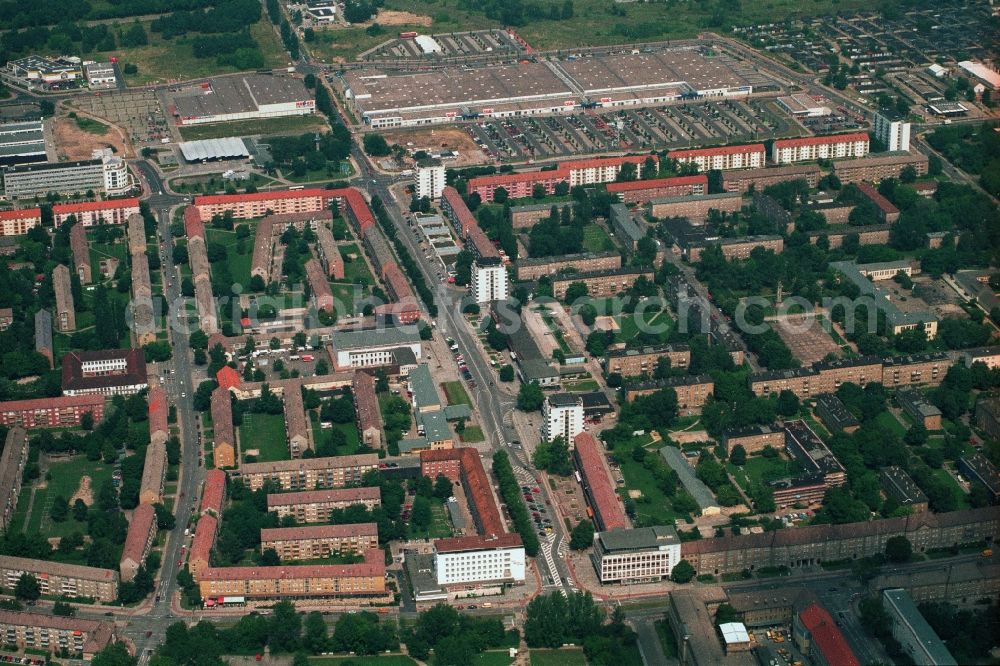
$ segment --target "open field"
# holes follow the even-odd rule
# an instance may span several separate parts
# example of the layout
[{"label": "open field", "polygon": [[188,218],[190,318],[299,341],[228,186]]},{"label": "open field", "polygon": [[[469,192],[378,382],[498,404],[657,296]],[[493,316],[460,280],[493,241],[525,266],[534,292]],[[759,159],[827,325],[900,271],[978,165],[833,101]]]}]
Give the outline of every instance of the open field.
[{"label": "open field", "polygon": [[245,456],[248,450],[256,449],[260,451],[257,461],[262,462],[290,459],[286,435],[283,415],[245,413],[239,429],[240,447]]},{"label": "open field", "polygon": [[536,649],[530,651],[530,662],[531,666],[586,666],[587,662],[582,649],[572,648],[556,649],[548,650]]},{"label": "open field", "polygon": [[320,113],[303,116],[291,116],[186,126],[179,127],[182,138],[187,141],[238,136],[242,137],[263,135],[302,134],[308,132],[326,132],[329,128],[324,117]]},{"label": "open field", "polygon": [[471,662],[474,666],[508,666],[514,661],[509,656],[507,650],[502,651],[487,651],[477,655],[476,659]]},{"label": "open field", "polygon": [[748,456],[745,466],[741,468],[735,466],[730,463],[726,466],[728,470],[744,490],[749,493],[755,488],[764,486],[767,482],[786,477],[795,477],[802,469],[801,464],[793,460],[788,460],[782,457],[768,458],[758,455]]},{"label": "open field", "polygon": [[620,329],[616,337],[618,341],[628,342],[635,338],[640,332],[648,332],[651,335],[658,337],[661,341],[667,338],[674,324],[666,310],[658,311],[654,308],[650,308],[640,314],[624,315],[617,318]]},{"label": "open field", "polygon": [[[640,491],[641,497],[636,499],[636,525],[671,525],[678,516],[673,510],[670,499],[660,490],[652,473],[632,457],[632,450],[645,445],[649,441],[649,437],[638,437],[616,448],[615,460],[620,460],[621,474],[625,481],[625,485],[618,488],[628,491]],[[650,450],[647,455],[661,455],[655,450]]]},{"label": "open field", "polygon": [[[60,537],[75,532],[86,532],[86,524],[74,521],[71,513],[67,520],[59,523],[53,521],[49,515],[54,499],[61,496],[67,500],[71,507],[77,496],[89,504],[100,485],[111,478],[112,468],[102,461],[89,461],[83,456],[77,456],[70,459],[52,463],[48,470],[52,477],[51,481],[42,481],[36,491],[31,515],[26,517],[27,532],[41,534],[47,537]],[[90,491],[77,494],[82,485]],[[82,484],[85,476],[88,480]]]},{"label": "open field", "polygon": [[431,501],[432,521],[426,533],[419,530],[411,523],[413,522],[408,523],[408,534],[411,539],[420,538],[450,538],[453,534],[447,515],[447,511],[441,502],[435,499]]},{"label": "open field", "polygon": [[471,401],[465,389],[460,381],[443,382],[442,386],[446,394],[448,403],[450,405],[466,404],[471,406]]},{"label": "open field", "polygon": [[413,151],[424,150],[428,151],[449,150],[459,153],[457,160],[449,162],[449,166],[459,167],[483,163],[485,159],[481,149],[464,129],[451,127],[443,127],[432,129],[418,129],[387,132],[383,135],[390,144],[396,143]]},{"label": "open field", "polygon": [[340,657],[310,657],[309,661],[312,666],[343,666],[346,664],[351,664],[355,666],[414,666],[418,663],[408,656],[402,655],[393,655],[361,656],[352,655]]},{"label": "open field", "polygon": [[461,440],[466,443],[476,443],[485,441],[484,435],[482,429],[478,426],[466,426],[464,430],[460,435]]},{"label": "open field", "polygon": [[[51,126],[57,147],[57,151],[60,156],[70,160],[90,159],[94,150],[113,147],[118,156],[134,157],[132,152],[117,130],[114,130],[109,126],[89,118],[79,117],[74,119],[66,116],[58,116],[51,121]],[[103,127],[103,132],[97,129]]]},{"label": "open field", "polygon": [[251,234],[248,238],[241,240],[236,237],[236,232],[212,228],[206,228],[206,243],[219,243],[225,246],[227,251],[227,256],[224,262],[228,264],[231,276],[235,284],[247,285],[250,280],[250,272],[253,248],[253,225],[251,225]]},{"label": "open field", "polygon": [[771,322],[771,326],[788,347],[794,357],[805,367],[824,359],[829,354],[839,356],[841,350],[839,346],[824,329],[820,320],[813,318],[808,325],[798,317],[791,316],[785,321]]},{"label": "open field", "polygon": [[344,260],[345,280],[351,283],[370,286],[375,283],[374,278],[364,258],[364,255],[357,245],[353,244],[342,245],[338,248]]},{"label": "open field", "polygon": [[595,223],[590,223],[583,228],[584,235],[583,242],[584,250],[588,252],[600,252],[614,249],[614,243],[606,231],[599,225]]},{"label": "open field", "polygon": [[77,127],[82,130],[89,133],[99,135],[105,135],[110,131],[110,127],[107,125],[98,121],[84,117],[78,117],[74,119]]}]

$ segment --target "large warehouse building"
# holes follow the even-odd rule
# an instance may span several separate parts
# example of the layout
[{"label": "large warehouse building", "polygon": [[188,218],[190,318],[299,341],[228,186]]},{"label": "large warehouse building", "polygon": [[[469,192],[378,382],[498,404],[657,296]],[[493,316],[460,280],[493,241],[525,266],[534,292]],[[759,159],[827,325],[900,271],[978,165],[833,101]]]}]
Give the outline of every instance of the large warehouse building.
[{"label": "large warehouse building", "polygon": [[533,62],[480,68],[448,67],[428,72],[393,74],[369,70],[350,71],[340,76],[346,98],[366,123],[375,128],[427,125],[480,117],[498,118],[571,112],[583,108],[604,108],[651,105],[695,97],[731,97],[749,95],[756,85],[768,83],[768,79],[726,55],[711,51],[704,46],[688,45],[641,52],[573,57],[560,61]]},{"label": "large warehouse building", "polygon": [[42,120],[0,124],[0,165],[15,164],[45,161],[47,157]]},{"label": "large warehouse building", "polygon": [[315,110],[315,101],[300,79],[290,77],[261,74],[251,74],[237,77],[219,77],[194,92],[180,94],[174,97],[171,110],[179,126],[250,119],[312,114]]}]

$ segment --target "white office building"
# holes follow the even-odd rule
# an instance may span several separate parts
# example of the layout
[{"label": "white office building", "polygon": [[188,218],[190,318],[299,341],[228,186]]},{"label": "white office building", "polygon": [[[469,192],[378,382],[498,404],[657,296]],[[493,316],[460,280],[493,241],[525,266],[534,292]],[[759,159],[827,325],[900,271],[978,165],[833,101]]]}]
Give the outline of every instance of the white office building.
[{"label": "white office building", "polygon": [[7,199],[32,198],[45,195],[51,192],[70,195],[81,194],[91,191],[112,196],[119,196],[128,193],[134,186],[126,161],[113,155],[110,149],[95,150],[91,160],[16,165],[4,170],[3,176]]},{"label": "white office building", "polygon": [[561,436],[567,444],[571,445],[577,435],[583,432],[584,413],[582,400],[579,396],[565,393],[548,395],[543,406],[543,435],[546,441],[551,442]]},{"label": "white office building", "polygon": [[484,259],[482,264],[478,261],[473,264],[470,289],[477,303],[507,300],[509,294],[508,273],[503,264],[498,262],[488,263]]},{"label": "white office building", "polygon": [[445,168],[440,160],[436,159],[426,159],[418,161],[417,165],[416,196],[419,198],[427,197],[432,200],[439,199],[446,184],[445,179]]},{"label": "white office building", "polygon": [[888,151],[909,151],[911,124],[908,122],[885,111],[875,112],[873,130],[877,139],[883,143]]},{"label": "white office building", "polygon": [[651,527],[606,531],[595,534],[594,547],[591,558],[601,584],[616,583],[628,584],[651,582],[668,578],[673,568],[681,559],[681,544],[675,529],[669,526],[655,526]]},{"label": "white office building", "polygon": [[389,327],[365,330],[336,331],[332,336],[331,344],[334,354],[335,365],[338,370],[344,369],[385,366],[395,363],[398,349],[406,347],[410,349],[418,362],[421,358],[421,343],[416,326]]},{"label": "white office building", "polygon": [[523,584],[525,580],[526,566],[526,555],[520,538],[515,534],[507,534],[492,538],[473,536],[435,540],[435,572],[437,584],[443,586],[494,583],[508,583]]}]

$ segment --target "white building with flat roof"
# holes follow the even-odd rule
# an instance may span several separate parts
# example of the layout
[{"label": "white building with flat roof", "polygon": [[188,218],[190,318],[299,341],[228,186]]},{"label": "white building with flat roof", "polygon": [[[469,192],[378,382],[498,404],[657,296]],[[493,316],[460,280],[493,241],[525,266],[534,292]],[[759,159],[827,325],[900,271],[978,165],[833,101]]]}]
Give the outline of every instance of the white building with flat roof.
[{"label": "white building with flat roof", "polygon": [[669,577],[672,569],[681,560],[681,544],[675,528],[668,526],[649,527],[598,532],[595,536],[591,559],[601,583],[638,583],[655,581]]},{"label": "white building with flat roof", "polygon": [[505,266],[501,263],[485,263],[481,265],[478,261],[473,264],[470,285],[470,289],[477,303],[508,300],[509,292],[508,274]]},{"label": "white building with flat roof", "polygon": [[885,145],[888,151],[895,152],[909,150],[911,124],[903,119],[894,116],[886,112],[880,111],[875,113],[874,118],[873,131],[877,139]]},{"label": "white building with flat roof", "polygon": [[417,164],[416,195],[418,199],[426,197],[432,200],[439,199],[446,184],[445,179],[445,168],[440,160],[434,159],[420,160]]},{"label": "white building with flat roof", "polygon": [[546,441],[551,442],[561,436],[569,446],[574,441],[575,437],[583,431],[584,412],[582,400],[579,396],[566,393],[547,395],[543,408],[543,435]]},{"label": "white building with flat roof", "polygon": [[507,534],[492,538],[476,536],[441,539],[434,542],[435,556],[435,572],[437,583],[442,586],[480,584],[494,582],[524,583],[526,570],[526,555],[520,537],[515,534]]}]

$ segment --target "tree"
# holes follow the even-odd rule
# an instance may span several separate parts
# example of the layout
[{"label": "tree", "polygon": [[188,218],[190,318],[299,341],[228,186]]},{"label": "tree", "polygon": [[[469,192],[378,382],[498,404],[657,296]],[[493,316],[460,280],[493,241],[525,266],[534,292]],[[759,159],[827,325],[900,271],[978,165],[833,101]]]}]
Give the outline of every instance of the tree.
[{"label": "tree", "polygon": [[588,520],[582,520],[571,530],[571,536],[570,547],[574,550],[584,550],[593,544],[594,532],[593,524]]},{"label": "tree", "polygon": [[124,643],[118,642],[109,644],[95,655],[91,661],[91,666],[136,666],[138,659],[130,655]]},{"label": "tree", "polygon": [[73,507],[73,519],[79,522],[85,522],[87,519],[88,511],[88,507],[82,499],[79,498],[75,500]]},{"label": "tree", "polygon": [[60,523],[67,520],[69,513],[69,504],[65,497],[59,496],[54,497],[52,505],[50,509],[50,516],[54,522]]},{"label": "tree", "polygon": [[912,546],[909,540],[904,536],[900,535],[891,537],[886,541],[885,553],[886,557],[890,562],[901,563],[909,561],[912,555]]},{"label": "tree", "polygon": [[304,633],[302,641],[303,647],[313,654],[318,654],[327,650],[329,643],[329,638],[326,623],[321,613],[315,611],[309,613],[306,617],[304,624]]},{"label": "tree", "polygon": [[560,476],[570,476],[573,470],[568,447],[568,445],[561,435],[550,442],[540,442],[536,447],[532,460],[535,467]]},{"label": "tree", "polygon": [[745,448],[741,445],[737,444],[730,454],[730,461],[733,465],[742,466],[746,463],[747,456]]},{"label": "tree", "polygon": [[52,609],[53,615],[59,616],[70,617],[76,615],[76,608],[70,604],[60,601],[56,601]]},{"label": "tree", "polygon": [[273,608],[273,613],[269,622],[269,633],[268,644],[274,652],[293,652],[299,647],[301,630],[301,619],[292,603],[287,601],[283,601],[276,604]]},{"label": "tree", "polygon": [[464,286],[469,284],[471,280],[471,270],[474,259],[472,252],[464,249],[458,253],[454,266],[457,274],[455,278],[455,283],[460,286]]},{"label": "tree", "polygon": [[499,379],[503,382],[513,382],[515,374],[513,366],[506,364],[499,369]]},{"label": "tree", "polygon": [[391,153],[391,149],[383,136],[373,133],[364,134],[363,141],[364,151],[371,156],[387,156]]},{"label": "tree", "polygon": [[540,387],[537,382],[533,382],[526,384],[522,384],[519,390],[516,407],[520,410],[526,412],[537,411],[541,409],[544,402],[544,396]]},{"label": "tree", "polygon": [[790,390],[784,389],[779,393],[777,407],[777,412],[783,416],[790,417],[794,416],[798,413],[800,406],[799,398]]},{"label": "tree", "polygon": [[442,500],[446,500],[453,495],[453,484],[449,478],[439,473],[434,484],[434,496]]},{"label": "tree", "polygon": [[682,559],[674,566],[671,572],[671,580],[676,583],[683,584],[690,582],[694,577],[696,572],[693,566],[686,560]]},{"label": "tree", "polygon": [[565,303],[572,305],[577,299],[588,296],[588,288],[585,282],[573,282],[567,287],[564,299]]},{"label": "tree", "polygon": [[28,573],[22,573],[16,584],[14,592],[17,599],[23,601],[36,601],[41,595],[41,588],[37,579],[32,575]]},{"label": "tree", "polygon": [[425,497],[418,495],[414,500],[410,517],[410,521],[415,528],[421,531],[426,531],[429,527],[433,518],[430,501]]}]

